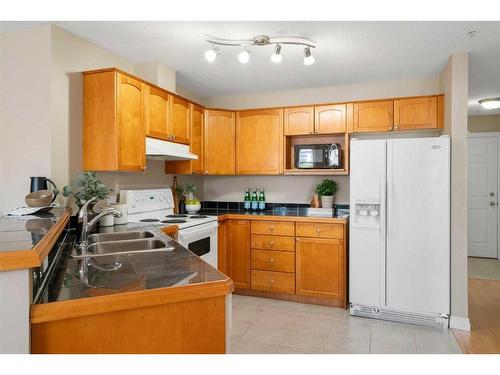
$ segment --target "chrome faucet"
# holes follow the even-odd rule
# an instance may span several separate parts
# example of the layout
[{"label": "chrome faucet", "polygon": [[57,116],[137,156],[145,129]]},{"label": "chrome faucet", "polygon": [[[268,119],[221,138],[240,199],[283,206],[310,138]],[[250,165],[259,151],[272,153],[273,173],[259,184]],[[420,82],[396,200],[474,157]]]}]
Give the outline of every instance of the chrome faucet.
[{"label": "chrome faucet", "polygon": [[81,250],[83,255],[87,255],[87,240],[88,232],[102,217],[113,214],[112,215],[118,218],[122,216],[121,212],[113,208],[107,209],[97,214],[89,223],[88,218],[88,206],[93,202],[97,201],[97,197],[93,197],[85,202],[85,203],[80,210],[78,216],[78,221],[82,223],[82,227],[80,239],[78,246]]}]

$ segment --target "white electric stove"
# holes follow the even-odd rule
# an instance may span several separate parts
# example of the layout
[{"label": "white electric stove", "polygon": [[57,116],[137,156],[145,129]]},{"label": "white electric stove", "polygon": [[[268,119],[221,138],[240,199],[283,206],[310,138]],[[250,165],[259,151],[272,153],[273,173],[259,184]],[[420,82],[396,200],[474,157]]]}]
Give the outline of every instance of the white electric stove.
[{"label": "white electric stove", "polygon": [[120,191],[120,202],[127,205],[127,221],[133,223],[147,223],[161,228],[176,224],[179,228],[178,235],[178,242],[200,257],[215,268],[217,268],[217,217],[215,216],[192,214],[174,214],[174,202],[171,188],[159,189],[127,190]]}]

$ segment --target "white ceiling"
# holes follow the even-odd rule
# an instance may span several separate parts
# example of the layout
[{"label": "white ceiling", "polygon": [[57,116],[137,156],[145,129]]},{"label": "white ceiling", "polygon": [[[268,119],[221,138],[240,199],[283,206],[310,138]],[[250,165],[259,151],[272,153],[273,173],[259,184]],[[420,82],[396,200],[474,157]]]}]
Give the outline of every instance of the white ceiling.
[{"label": "white ceiling", "polygon": [[[469,114],[491,114],[500,112],[483,110],[476,101],[485,97],[500,96],[500,22],[225,22],[86,22],[54,22],[59,26],[135,62],[158,60],[176,70],[178,84],[204,97],[255,92],[326,86],[436,75],[441,71],[452,53],[470,52],[469,83]],[[311,66],[303,66],[303,49],[297,46],[282,46],[283,60],[282,64],[274,64],[269,60],[273,47],[254,47],[250,62],[244,66],[237,61],[238,48],[225,47],[214,63],[208,64],[202,56],[208,45],[203,39],[206,34],[224,38],[249,38],[261,34],[276,36],[301,36],[310,38],[319,44],[313,52],[317,62]],[[16,22],[1,22],[0,28],[5,31],[33,24]],[[472,39],[467,36],[467,32],[473,29],[478,32]]]}]

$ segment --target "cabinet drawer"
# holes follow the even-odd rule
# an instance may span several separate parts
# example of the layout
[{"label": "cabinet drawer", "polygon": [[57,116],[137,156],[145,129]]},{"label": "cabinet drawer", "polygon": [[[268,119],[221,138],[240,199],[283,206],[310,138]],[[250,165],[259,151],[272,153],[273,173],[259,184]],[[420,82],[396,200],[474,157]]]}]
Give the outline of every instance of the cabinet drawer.
[{"label": "cabinet drawer", "polygon": [[282,236],[294,236],[295,232],[295,222],[265,221],[252,221],[251,226],[251,230],[252,234],[266,234]]},{"label": "cabinet drawer", "polygon": [[251,285],[252,289],[257,290],[286,293],[295,294],[295,275],[291,273],[274,272],[268,271],[252,270],[251,275]]},{"label": "cabinet drawer", "polygon": [[263,270],[284,272],[288,272],[295,273],[295,257],[294,253],[288,252],[251,249],[251,268],[255,270]]},{"label": "cabinet drawer", "polygon": [[341,224],[310,223],[297,223],[297,236],[300,237],[325,238],[330,238],[343,239],[343,225]]},{"label": "cabinet drawer", "polygon": [[251,242],[251,247],[257,249],[276,250],[293,252],[295,245],[294,241],[294,237],[277,236],[261,235],[252,235]]}]

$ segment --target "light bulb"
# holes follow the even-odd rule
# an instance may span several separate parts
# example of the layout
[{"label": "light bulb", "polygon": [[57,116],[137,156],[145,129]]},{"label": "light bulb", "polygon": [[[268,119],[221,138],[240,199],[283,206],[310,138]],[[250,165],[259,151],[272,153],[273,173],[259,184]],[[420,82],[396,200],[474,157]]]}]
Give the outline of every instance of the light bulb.
[{"label": "light bulb", "polygon": [[280,63],[282,60],[281,49],[281,45],[276,45],[274,52],[271,57],[271,61],[275,63]]},{"label": "light bulb", "polygon": [[304,65],[308,66],[313,64],[315,62],[315,58],[314,57],[311,53],[310,47],[306,47],[304,50]]},{"label": "light bulb", "polygon": [[483,108],[488,109],[496,109],[500,108],[500,97],[496,98],[491,98],[479,100],[479,102]]},{"label": "light bulb", "polygon": [[220,52],[220,50],[213,46],[211,46],[205,53],[204,55],[206,60],[209,62],[214,62],[217,56]]},{"label": "light bulb", "polygon": [[238,59],[240,63],[245,64],[249,62],[250,58],[250,52],[246,49],[242,51],[238,54]]}]

